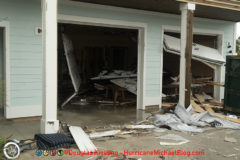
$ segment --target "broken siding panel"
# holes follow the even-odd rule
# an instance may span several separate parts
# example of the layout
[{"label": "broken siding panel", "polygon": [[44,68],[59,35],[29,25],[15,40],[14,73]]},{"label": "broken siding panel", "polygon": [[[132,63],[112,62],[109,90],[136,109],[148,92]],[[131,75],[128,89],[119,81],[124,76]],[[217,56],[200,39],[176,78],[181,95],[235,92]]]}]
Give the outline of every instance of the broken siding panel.
[{"label": "broken siding panel", "polygon": [[[39,78],[42,74],[42,36],[35,36],[35,27],[41,26],[41,1],[37,0],[0,0],[0,20],[5,19],[3,20],[9,21],[10,27],[10,66],[10,106],[21,106],[32,105],[34,106],[41,105],[42,90],[41,92],[42,81],[41,83],[42,78]],[[39,77],[36,80],[36,74]]]}]

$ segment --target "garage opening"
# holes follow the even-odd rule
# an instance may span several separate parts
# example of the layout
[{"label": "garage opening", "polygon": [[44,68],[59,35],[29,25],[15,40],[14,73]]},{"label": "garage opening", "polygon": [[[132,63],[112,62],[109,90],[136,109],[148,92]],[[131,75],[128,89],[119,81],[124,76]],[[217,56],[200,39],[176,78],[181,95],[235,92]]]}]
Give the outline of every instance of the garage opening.
[{"label": "garage opening", "polygon": [[[83,117],[86,116],[93,118],[100,115],[104,120],[104,117],[118,120],[118,116],[123,123],[125,120],[129,121],[123,114],[129,115],[130,119],[135,118],[137,93],[138,57],[138,30],[134,29],[129,29],[105,27],[85,25],[60,23],[58,25],[58,105],[62,110],[60,115],[66,115],[62,118],[67,118],[67,115],[72,116],[73,112]],[[113,112],[117,110],[126,110],[129,112]]]},{"label": "garage opening", "polygon": [[[217,49],[219,49],[218,36],[200,35],[193,35],[193,56],[191,64],[192,74],[192,94],[209,99],[213,99],[215,90],[215,86],[213,84],[214,81],[218,81],[216,75],[218,75],[218,67],[224,64],[224,60],[223,58]],[[166,96],[164,100],[176,103],[178,102],[179,95],[179,80],[180,58],[180,33],[166,32],[164,34],[164,42],[163,65],[163,92]]]}]

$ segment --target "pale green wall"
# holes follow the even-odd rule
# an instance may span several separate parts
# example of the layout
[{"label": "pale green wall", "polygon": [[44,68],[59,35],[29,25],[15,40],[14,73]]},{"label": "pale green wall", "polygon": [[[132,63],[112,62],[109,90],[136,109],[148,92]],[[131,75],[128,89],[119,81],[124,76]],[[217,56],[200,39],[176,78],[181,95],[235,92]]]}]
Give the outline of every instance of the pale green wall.
[{"label": "pale green wall", "polygon": [[[41,0],[0,0],[0,21],[3,20],[9,21],[10,27],[10,92],[11,106],[40,105],[42,100],[42,37],[34,34],[35,27],[41,26]],[[146,97],[159,96],[160,94],[160,77],[161,37],[161,29],[162,25],[175,25],[180,26],[180,17],[148,15],[146,14],[109,10],[102,9],[98,8],[74,6],[59,4],[59,14],[67,14],[76,16],[80,16],[102,18],[135,22],[140,22],[147,23],[147,33],[146,64]],[[196,21],[195,19],[194,26],[198,28],[218,30],[224,31],[224,45],[228,40],[233,46],[234,23],[226,23],[211,21]],[[226,44],[223,52],[226,53]]]},{"label": "pale green wall", "polygon": [[4,94],[3,88],[4,90],[4,81],[3,83],[4,78],[3,73],[4,75],[4,63],[3,65],[4,59],[4,54],[3,50],[4,52],[3,45],[3,30],[4,32],[3,28],[0,27],[0,109],[3,105],[3,101],[4,97],[3,92]]},{"label": "pale green wall", "polygon": [[[64,14],[69,15],[89,17],[109,19],[126,21],[147,23],[147,41],[146,64],[146,88],[145,86],[146,91],[145,93],[147,97],[160,96],[160,71],[161,45],[161,41],[162,25],[167,25],[180,26],[180,16],[177,16],[155,15],[136,13],[127,11],[123,11],[108,9],[99,8],[93,7],[75,6],[63,4],[59,4],[59,14]],[[212,21],[198,20],[195,19],[194,23],[194,27],[203,29],[220,30],[224,32],[224,45],[229,41],[233,46],[234,23],[230,22],[229,23]],[[224,48],[224,53],[226,53],[226,44]]]},{"label": "pale green wall", "polygon": [[0,21],[3,20],[8,21],[10,26],[10,77],[10,106],[38,105],[41,104],[42,84],[42,44],[42,36],[35,36],[34,28],[41,26],[41,0],[0,0]]}]

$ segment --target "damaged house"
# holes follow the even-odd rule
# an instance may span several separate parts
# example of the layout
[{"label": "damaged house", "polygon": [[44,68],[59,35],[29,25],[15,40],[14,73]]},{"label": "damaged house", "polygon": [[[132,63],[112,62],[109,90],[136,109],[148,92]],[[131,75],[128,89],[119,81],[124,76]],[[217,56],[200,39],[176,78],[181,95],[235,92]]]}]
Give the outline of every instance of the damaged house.
[{"label": "damaged house", "polygon": [[[193,92],[205,93],[220,101],[224,99],[224,88],[220,84],[224,83],[226,56],[235,54],[236,24],[240,19],[240,5],[233,6],[230,4],[222,7],[221,3],[213,1],[214,5],[208,2],[185,0],[165,0],[161,1],[151,0],[124,0],[120,1],[108,0],[102,1],[90,0],[0,0],[0,58],[1,62],[0,71],[1,78],[5,83],[1,84],[6,93],[0,95],[2,115],[7,119],[36,116],[42,116],[41,125],[41,131],[45,133],[52,133],[58,131],[57,109],[62,108],[67,108],[70,103],[101,103],[114,105],[129,104],[133,106],[138,110],[144,110],[149,107],[162,108],[162,101],[174,95],[174,100],[184,104],[184,100],[189,93],[185,93],[186,86],[190,84]],[[191,76],[192,82],[206,78],[208,83],[190,83],[186,75]],[[185,53],[191,52],[190,60],[184,57]],[[192,74],[186,70],[187,65]]]}]

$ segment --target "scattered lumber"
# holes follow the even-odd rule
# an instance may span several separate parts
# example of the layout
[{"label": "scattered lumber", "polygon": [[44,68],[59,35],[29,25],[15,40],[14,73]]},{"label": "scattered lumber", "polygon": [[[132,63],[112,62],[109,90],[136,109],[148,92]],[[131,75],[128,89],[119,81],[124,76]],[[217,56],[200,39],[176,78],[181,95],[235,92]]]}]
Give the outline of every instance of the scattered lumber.
[{"label": "scattered lumber", "polygon": [[222,106],[222,105],[223,104],[215,99],[211,99],[213,100],[209,100],[209,101],[211,105]]},{"label": "scattered lumber", "polygon": [[193,107],[195,112],[201,113],[206,112],[200,105],[196,104],[194,100],[191,100],[192,107]]},{"label": "scattered lumber", "polygon": [[195,94],[195,95],[197,99],[200,103],[204,103],[205,101],[204,97],[203,96],[199,94]]},{"label": "scattered lumber", "polygon": [[224,84],[222,83],[211,81],[205,81],[207,82],[203,82],[209,85],[214,85],[222,87],[224,87]]},{"label": "scattered lumber", "polygon": [[162,107],[166,108],[170,108],[174,107],[177,103],[167,102],[162,102]]},{"label": "scattered lumber", "polygon": [[212,77],[201,77],[203,78],[198,78],[192,79],[192,83],[204,83],[206,81],[210,81],[214,78]]}]

